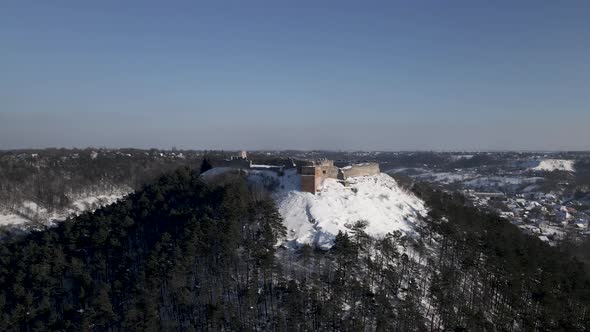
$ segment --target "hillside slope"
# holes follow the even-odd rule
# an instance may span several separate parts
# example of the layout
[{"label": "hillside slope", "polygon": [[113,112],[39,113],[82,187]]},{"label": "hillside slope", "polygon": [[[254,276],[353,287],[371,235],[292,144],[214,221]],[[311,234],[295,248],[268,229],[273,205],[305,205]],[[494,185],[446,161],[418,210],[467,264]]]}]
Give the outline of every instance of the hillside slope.
[{"label": "hillside slope", "polygon": [[37,224],[50,224],[112,203],[155,179],[162,174],[184,166],[198,165],[201,160],[200,152],[193,151],[179,151],[120,149],[74,149],[56,149],[0,151],[0,225],[12,229],[35,228]]},{"label": "hillside slope", "polygon": [[[365,233],[375,238],[382,238],[388,233],[399,231],[403,234],[413,237],[417,236],[416,227],[427,211],[423,202],[414,195],[401,189],[393,178],[383,173],[376,175],[351,178],[344,181],[326,179],[315,195],[301,190],[301,179],[296,170],[290,169],[282,177],[271,171],[250,170],[246,172],[250,183],[269,190],[283,219],[283,223],[287,229],[286,244],[293,249],[305,244],[325,249],[331,248],[338,232],[349,233],[355,223],[361,221],[366,224]],[[236,169],[224,168],[214,168],[201,175],[204,179],[211,181],[221,175],[231,173],[239,173]]]},{"label": "hillside slope", "polygon": [[99,208],[116,202],[132,192],[132,188],[121,186],[123,187],[110,190],[100,191],[91,191],[77,194],[76,196],[68,199],[70,202],[65,207],[55,208],[38,201],[28,200],[15,204],[9,207],[4,207],[0,206],[0,226],[19,227],[24,227],[31,226],[31,223],[40,223],[46,225],[50,225],[57,221],[62,221],[69,217],[73,217],[85,212],[92,212]]},{"label": "hillside slope", "polygon": [[299,246],[303,244],[311,244],[327,250],[331,247],[338,232],[349,232],[355,222],[364,221],[368,224],[365,230],[368,235],[375,237],[383,237],[388,233],[398,230],[407,235],[416,235],[415,227],[421,216],[427,214],[423,202],[410,193],[403,191],[389,175],[383,174],[371,176],[352,178],[343,183],[333,179],[326,179],[316,195],[299,191],[300,177],[293,172],[287,172],[284,177],[279,177],[279,189],[275,192],[274,197],[287,229],[287,241],[293,246]]}]

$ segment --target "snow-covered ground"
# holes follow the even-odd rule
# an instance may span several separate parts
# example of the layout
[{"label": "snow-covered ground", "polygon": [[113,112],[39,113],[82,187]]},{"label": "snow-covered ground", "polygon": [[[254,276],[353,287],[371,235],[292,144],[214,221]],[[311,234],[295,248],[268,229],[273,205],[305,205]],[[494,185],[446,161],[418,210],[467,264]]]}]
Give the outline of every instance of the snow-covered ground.
[{"label": "snow-covered ground", "polygon": [[520,172],[512,174],[494,175],[482,175],[477,170],[469,169],[457,169],[451,172],[444,171],[442,172],[420,168],[399,168],[388,171],[391,174],[403,174],[418,180],[432,182],[445,185],[458,184],[462,186],[466,189],[471,189],[481,191],[489,191],[493,192],[500,191],[505,191],[513,192],[521,189],[527,187],[529,191],[539,187],[539,184],[543,182],[544,178],[539,176],[529,176],[529,174]]},{"label": "snow-covered ground", "polygon": [[334,179],[326,179],[315,195],[310,193],[300,191],[300,177],[295,170],[287,170],[282,177],[273,172],[259,171],[250,172],[249,177],[253,183],[274,183],[276,188],[273,196],[287,228],[287,244],[292,247],[309,244],[325,249],[330,248],[339,231],[348,232],[354,223],[362,220],[367,222],[366,232],[373,237],[381,237],[392,231],[398,230],[408,235],[413,236],[417,234],[415,229],[421,215],[425,215],[427,211],[423,202],[412,194],[401,189],[393,178],[386,174],[351,178],[345,182],[341,182]]},{"label": "snow-covered ground", "polygon": [[537,166],[531,168],[531,170],[538,171],[553,171],[558,170],[562,171],[575,172],[574,164],[575,162],[574,160],[552,159],[543,159],[545,160],[540,160]]},{"label": "snow-covered ground", "polygon": [[14,225],[18,225],[30,222],[30,220],[10,212],[6,211],[1,211],[0,214],[0,226]]},{"label": "snow-covered ground", "polygon": [[456,182],[468,181],[475,178],[479,175],[472,171],[443,172],[430,172],[426,171],[428,172],[414,176],[418,179],[425,180],[430,180],[438,183],[449,184]]},{"label": "snow-covered ground", "polygon": [[502,188],[513,187],[512,190],[519,186],[535,184],[539,183],[543,181],[543,177],[527,177],[505,176],[482,176],[462,183],[467,188],[475,189],[484,188],[488,189],[491,188]]},{"label": "snow-covered ground", "polygon": [[209,170],[205,172],[200,175],[203,180],[207,181],[213,179],[219,175],[226,173],[226,172],[235,171],[237,172],[237,169],[232,168],[228,167],[217,167]]},{"label": "snow-covered ground", "polygon": [[50,211],[38,203],[31,201],[25,201],[19,206],[8,209],[0,209],[0,226],[15,226],[24,225],[33,221],[40,222],[49,225],[57,221],[62,221],[71,216],[75,216],[87,211],[93,211],[101,207],[114,203],[129,193],[132,189],[128,188],[110,192],[96,193],[88,193],[88,195],[77,196],[68,207],[64,209],[56,211]]},{"label": "snow-covered ground", "polygon": [[93,211],[100,207],[112,204],[123,198],[125,196],[131,191],[122,191],[114,193],[105,194],[101,194],[93,196],[84,197],[76,200],[71,204],[71,208],[67,211],[69,215],[73,214],[78,215],[83,212],[89,211]]},{"label": "snow-covered ground", "polygon": [[[272,196],[276,203],[287,230],[286,244],[291,247],[309,244],[325,249],[330,248],[339,231],[350,232],[352,225],[358,221],[367,221],[366,233],[374,237],[381,237],[390,232],[398,230],[409,236],[415,236],[417,223],[427,212],[424,202],[412,194],[400,188],[392,177],[383,173],[377,175],[351,178],[344,182],[333,179],[326,179],[315,195],[301,190],[301,179],[294,168],[286,171],[282,177],[275,172],[263,170],[248,170],[248,179],[252,185],[273,189]],[[215,168],[202,174],[203,179],[209,181],[222,174],[230,172],[239,173],[236,169],[222,168]]]}]

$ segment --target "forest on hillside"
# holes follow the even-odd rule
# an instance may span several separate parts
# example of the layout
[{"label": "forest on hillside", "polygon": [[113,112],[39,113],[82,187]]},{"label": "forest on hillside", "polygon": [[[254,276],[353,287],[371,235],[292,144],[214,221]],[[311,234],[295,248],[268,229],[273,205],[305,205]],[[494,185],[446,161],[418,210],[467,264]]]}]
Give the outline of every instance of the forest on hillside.
[{"label": "forest on hillside", "polygon": [[26,201],[31,201],[51,211],[59,210],[65,208],[77,198],[103,193],[126,192],[140,188],[144,184],[154,180],[159,176],[183,166],[199,165],[202,156],[195,152],[125,149],[110,150],[90,148],[86,149],[64,149],[18,150],[0,152],[0,208],[15,210]]},{"label": "forest on hillside", "polygon": [[254,330],[291,331],[329,330],[334,331],[436,331],[440,330],[473,331],[584,331],[590,329],[590,279],[586,266],[571,255],[525,235],[505,220],[467,206],[463,198],[419,183],[412,188],[429,205],[430,212],[418,238],[409,238],[394,232],[381,239],[373,239],[364,232],[365,224],[360,220],[346,233],[339,233],[331,250],[323,251],[307,246],[292,251],[278,244],[286,231],[276,207],[268,195],[239,175],[226,176],[213,183],[203,183],[195,170],[183,168],[164,175],[117,203],[66,221],[50,228],[15,237],[0,243],[0,331],[33,331],[50,330],[73,331],[231,331]]}]

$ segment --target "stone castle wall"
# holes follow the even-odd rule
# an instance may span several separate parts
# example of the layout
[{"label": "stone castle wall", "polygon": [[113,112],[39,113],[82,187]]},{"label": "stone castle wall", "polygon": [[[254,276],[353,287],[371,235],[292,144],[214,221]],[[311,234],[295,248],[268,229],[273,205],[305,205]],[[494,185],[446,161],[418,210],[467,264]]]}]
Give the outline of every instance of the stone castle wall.
[{"label": "stone castle wall", "polygon": [[341,180],[346,180],[347,178],[354,177],[363,176],[376,175],[380,173],[379,164],[375,163],[366,163],[362,164],[357,164],[341,168],[340,169],[342,176]]},{"label": "stone castle wall", "polygon": [[327,178],[342,180],[352,177],[375,175],[380,173],[379,163],[368,163],[351,165],[341,168],[334,166],[333,161],[323,161],[318,163],[299,167],[299,173],[301,177],[301,190],[305,192],[316,193],[318,188],[323,182]]},{"label": "stone castle wall", "polygon": [[[375,163],[371,163],[355,164],[341,168],[334,165],[334,162],[330,160],[323,160],[318,162],[308,161],[298,161],[298,172],[301,177],[301,191],[308,192],[315,194],[325,179],[332,178],[330,179],[345,180],[352,177],[375,175],[380,173],[379,164]],[[253,165],[251,160],[240,158],[226,160],[216,160],[211,162],[213,167],[225,167],[239,169],[258,169],[274,171],[281,175],[283,172],[283,167],[278,166],[276,167]]]}]

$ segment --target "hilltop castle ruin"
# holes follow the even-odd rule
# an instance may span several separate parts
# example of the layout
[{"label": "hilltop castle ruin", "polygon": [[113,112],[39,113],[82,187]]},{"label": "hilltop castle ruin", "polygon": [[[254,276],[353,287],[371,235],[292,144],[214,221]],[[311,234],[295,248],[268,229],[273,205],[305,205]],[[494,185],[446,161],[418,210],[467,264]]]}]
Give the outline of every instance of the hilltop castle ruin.
[{"label": "hilltop castle ruin", "polygon": [[284,168],[290,168],[297,167],[297,172],[301,177],[301,191],[308,192],[315,194],[325,179],[334,179],[343,181],[352,177],[375,175],[380,173],[379,163],[369,163],[351,164],[341,167],[335,166],[334,161],[325,159],[316,161],[308,160],[291,160],[291,165],[287,166],[259,165],[253,164],[252,160],[248,159],[247,155],[245,151],[241,151],[239,155],[230,159],[212,161],[213,167],[223,167],[250,170],[261,170],[274,171],[280,176],[284,174]]},{"label": "hilltop castle ruin", "polygon": [[301,166],[298,167],[298,172],[301,177],[301,191],[308,192],[315,194],[325,179],[332,178],[330,179],[345,180],[352,177],[375,175],[380,173],[379,163],[370,163],[354,164],[342,167],[335,166],[333,160],[322,160],[318,161],[303,161]]}]

